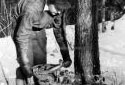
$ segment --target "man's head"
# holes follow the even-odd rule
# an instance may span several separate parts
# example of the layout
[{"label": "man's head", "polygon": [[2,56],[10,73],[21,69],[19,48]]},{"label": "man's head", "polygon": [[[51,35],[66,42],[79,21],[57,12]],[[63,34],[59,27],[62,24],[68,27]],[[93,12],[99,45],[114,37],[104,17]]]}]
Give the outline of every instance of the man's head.
[{"label": "man's head", "polygon": [[64,10],[69,9],[71,7],[70,3],[66,0],[47,0],[48,7],[51,13],[54,15],[58,13],[60,13]]}]

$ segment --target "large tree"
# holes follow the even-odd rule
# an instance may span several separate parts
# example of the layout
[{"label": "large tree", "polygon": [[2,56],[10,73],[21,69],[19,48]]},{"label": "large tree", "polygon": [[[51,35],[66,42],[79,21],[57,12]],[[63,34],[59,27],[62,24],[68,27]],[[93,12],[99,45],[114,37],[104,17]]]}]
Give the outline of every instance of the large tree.
[{"label": "large tree", "polygon": [[93,82],[94,75],[100,75],[100,67],[99,56],[98,39],[98,33],[97,18],[98,20],[97,14],[98,16],[97,11],[97,0],[78,0],[77,5],[77,21],[75,29],[75,59],[74,57],[75,61],[75,69],[76,75],[80,75],[82,81],[82,85],[87,84],[91,85]]}]

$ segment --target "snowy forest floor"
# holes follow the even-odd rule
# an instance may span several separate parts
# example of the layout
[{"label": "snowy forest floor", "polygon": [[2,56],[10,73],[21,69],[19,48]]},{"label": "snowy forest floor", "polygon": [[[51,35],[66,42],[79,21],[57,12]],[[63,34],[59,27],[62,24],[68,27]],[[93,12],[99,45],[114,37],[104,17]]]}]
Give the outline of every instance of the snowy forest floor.
[{"label": "snowy forest floor", "polygon": [[[100,57],[101,69],[103,73],[101,74],[104,75],[106,77],[108,85],[125,85],[125,65],[124,67],[125,63],[125,37],[124,39],[125,33],[125,15],[122,16],[122,17],[114,22],[114,30],[111,30],[111,26],[113,25],[113,22],[109,21],[105,23],[107,23],[106,27],[107,29],[105,33],[99,33],[99,41]],[[100,25],[99,26],[100,28]]]}]

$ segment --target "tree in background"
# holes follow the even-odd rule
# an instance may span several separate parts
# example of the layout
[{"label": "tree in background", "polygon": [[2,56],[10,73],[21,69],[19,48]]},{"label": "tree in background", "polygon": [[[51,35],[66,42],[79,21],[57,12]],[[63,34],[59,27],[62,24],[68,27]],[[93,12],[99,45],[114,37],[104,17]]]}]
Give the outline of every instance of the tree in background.
[{"label": "tree in background", "polygon": [[96,75],[100,75],[100,66],[99,55],[98,38],[98,30],[97,21],[98,19],[97,14],[98,16],[97,11],[97,0],[96,1],[94,0],[78,0],[77,5],[77,21],[75,29],[75,59],[74,57],[75,61],[75,71],[76,75],[80,76],[80,77],[82,81],[82,85],[84,84],[85,85],[89,85],[87,84],[92,85],[94,82],[94,76]]}]

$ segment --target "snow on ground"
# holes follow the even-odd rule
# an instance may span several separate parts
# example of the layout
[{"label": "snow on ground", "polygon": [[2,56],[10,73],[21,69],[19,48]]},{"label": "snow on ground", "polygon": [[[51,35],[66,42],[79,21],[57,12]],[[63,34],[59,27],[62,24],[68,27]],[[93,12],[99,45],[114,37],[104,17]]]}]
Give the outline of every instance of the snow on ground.
[{"label": "snow on ground", "polygon": [[0,85],[6,85],[5,82],[6,84],[5,77],[9,79],[9,85],[13,85],[15,83],[16,73],[16,68],[19,66],[16,60],[16,51],[15,46],[13,42],[11,37],[10,36],[3,38],[0,38]]},{"label": "snow on ground", "polygon": [[104,72],[109,71],[107,72],[112,72],[110,73],[106,73],[103,75],[108,76],[112,76],[110,75],[109,74],[113,73],[112,77],[113,76],[115,76],[114,80],[113,78],[111,79],[116,81],[117,79],[117,84],[114,85],[119,85],[119,83],[124,83],[120,85],[125,85],[125,37],[124,39],[125,33],[125,14],[123,17],[118,20],[117,19],[114,23],[114,30],[111,30],[111,27],[113,23],[109,21],[107,23],[107,31],[104,33],[99,33],[99,42],[100,52],[100,56],[101,70]]}]

